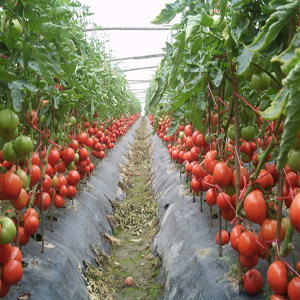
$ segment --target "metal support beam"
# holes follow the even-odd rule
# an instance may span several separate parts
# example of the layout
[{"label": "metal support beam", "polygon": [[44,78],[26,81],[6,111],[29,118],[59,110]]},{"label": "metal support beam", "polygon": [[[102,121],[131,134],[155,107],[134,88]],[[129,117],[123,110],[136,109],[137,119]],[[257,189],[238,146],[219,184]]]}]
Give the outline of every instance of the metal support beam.
[{"label": "metal support beam", "polygon": [[132,57],[120,58],[110,60],[112,61],[119,61],[128,60],[135,59],[133,60],[143,59],[154,58],[158,57],[162,57],[166,54],[161,53],[163,54],[155,54],[151,55],[137,56]]},{"label": "metal support beam", "polygon": [[136,68],[124,70],[122,71],[126,72],[140,70],[149,69],[156,68],[159,66],[150,66],[148,67]]},{"label": "metal support beam", "polygon": [[171,25],[170,27],[104,27],[88,28],[84,29],[85,32],[98,31],[112,31],[110,30],[121,31],[125,30],[132,31],[138,30],[141,31],[147,31],[151,30],[153,31],[168,30],[172,30],[171,27],[172,29]]}]

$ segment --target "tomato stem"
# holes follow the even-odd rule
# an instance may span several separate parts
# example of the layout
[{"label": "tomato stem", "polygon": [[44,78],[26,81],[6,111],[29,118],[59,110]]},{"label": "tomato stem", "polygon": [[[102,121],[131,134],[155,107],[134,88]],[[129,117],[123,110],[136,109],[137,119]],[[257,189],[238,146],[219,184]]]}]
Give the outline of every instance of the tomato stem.
[{"label": "tomato stem", "polygon": [[291,244],[294,230],[293,225],[292,227],[291,222],[288,226],[286,234],[281,251],[280,252],[280,256],[285,256],[289,250],[289,245]]}]

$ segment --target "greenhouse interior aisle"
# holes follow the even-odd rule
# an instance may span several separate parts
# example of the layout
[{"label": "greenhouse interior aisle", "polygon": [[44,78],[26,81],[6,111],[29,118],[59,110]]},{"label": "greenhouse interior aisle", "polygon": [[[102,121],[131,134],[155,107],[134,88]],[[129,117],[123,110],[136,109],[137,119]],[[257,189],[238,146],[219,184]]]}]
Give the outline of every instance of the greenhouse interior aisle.
[{"label": "greenhouse interior aisle", "polygon": [[290,0],[255,1],[251,0],[109,0],[0,0],[0,298],[26,300],[79,299],[138,300],[198,300],[233,299],[300,300],[300,31],[300,1]]}]

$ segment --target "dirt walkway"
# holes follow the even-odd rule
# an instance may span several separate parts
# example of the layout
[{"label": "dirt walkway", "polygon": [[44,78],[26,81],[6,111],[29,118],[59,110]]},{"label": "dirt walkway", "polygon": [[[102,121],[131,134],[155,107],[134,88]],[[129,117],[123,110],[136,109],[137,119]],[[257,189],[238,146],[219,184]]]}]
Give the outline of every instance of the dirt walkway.
[{"label": "dirt walkway", "polygon": [[[112,252],[110,257],[105,254],[101,249],[94,249],[99,268],[88,265],[84,276],[87,280],[90,299],[113,299],[122,300],[129,299],[133,300],[144,299],[158,299],[162,291],[161,285],[156,280],[159,270],[160,263],[158,258],[153,256],[151,252],[151,247],[153,238],[157,231],[158,222],[157,215],[157,202],[151,190],[150,159],[150,148],[149,135],[146,120],[142,119],[136,134],[135,142],[129,154],[127,165],[121,168],[121,174],[123,181],[119,185],[125,191],[126,196],[122,203],[113,202],[113,206],[116,214],[107,217],[113,229],[114,238],[105,234],[105,238],[112,244]],[[125,280],[129,275],[133,278],[134,283],[131,287],[125,286]]]}]

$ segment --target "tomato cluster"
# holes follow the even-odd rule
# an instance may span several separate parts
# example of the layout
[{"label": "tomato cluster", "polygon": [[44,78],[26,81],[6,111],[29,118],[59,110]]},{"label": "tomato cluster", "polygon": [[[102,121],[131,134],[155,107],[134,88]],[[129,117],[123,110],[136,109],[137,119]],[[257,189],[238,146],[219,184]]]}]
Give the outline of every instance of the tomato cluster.
[{"label": "tomato cluster", "polygon": [[[10,132],[0,125],[0,137],[6,137],[7,141],[0,152],[0,200],[10,201],[12,208],[7,210],[4,216],[0,217],[0,264],[2,268],[0,286],[0,298],[8,293],[10,285],[15,284],[21,280],[23,270],[21,265],[22,257],[18,253],[18,260],[14,259],[16,250],[10,252],[11,248],[21,250],[17,247],[11,247],[12,242],[19,246],[24,246],[28,244],[31,236],[38,231],[40,221],[36,208],[40,211],[47,211],[52,205],[57,209],[64,208],[66,198],[73,199],[77,193],[77,187],[81,179],[91,176],[95,167],[93,162],[94,158],[103,159],[107,150],[113,148],[117,139],[126,133],[129,127],[133,125],[141,114],[136,114],[129,117],[123,115],[119,118],[100,122],[94,121],[90,124],[84,117],[77,125],[77,135],[72,127],[68,134],[68,139],[64,140],[62,145],[54,143],[50,139],[50,144],[41,151],[41,157],[38,151],[32,153],[33,147],[33,141],[27,136],[17,136],[9,141]],[[27,115],[27,122],[29,126],[35,128],[36,124],[36,114],[33,110],[31,118]],[[0,111],[0,115],[7,115],[6,118],[17,118],[14,112],[7,109]],[[49,138],[46,133],[43,140],[48,142]],[[10,155],[8,151],[14,151],[17,156]],[[43,132],[50,132],[46,125]],[[76,126],[76,120],[72,126]]]},{"label": "tomato cluster", "polygon": [[[210,118],[211,136],[207,132],[203,133],[193,128],[193,124],[179,125],[177,130],[171,135],[167,135],[171,124],[171,117],[167,116],[159,118],[156,132],[159,137],[168,144],[169,153],[172,160],[180,166],[184,165],[187,178],[190,178],[190,186],[193,194],[205,193],[206,203],[210,206],[216,205],[221,212],[222,217],[225,221],[234,222],[236,217],[242,217],[243,224],[233,226],[229,237],[228,231],[222,230],[221,244],[225,245],[230,241],[232,248],[239,253],[239,261],[247,271],[244,275],[244,287],[248,294],[253,295],[259,293],[263,286],[263,278],[261,273],[253,268],[257,265],[260,259],[266,259],[271,260],[277,250],[276,244],[284,241],[290,223],[296,231],[300,232],[300,196],[299,189],[300,179],[298,165],[290,153],[290,159],[284,170],[284,178],[283,197],[286,209],[289,210],[289,218],[285,217],[281,219],[279,240],[277,237],[277,215],[278,211],[276,195],[273,191],[278,182],[279,174],[271,160],[271,156],[266,157],[265,163],[257,170],[262,151],[267,148],[271,140],[274,128],[268,126],[265,133],[267,138],[256,137],[256,129],[251,124],[240,128],[240,139],[239,150],[241,154],[239,171],[240,175],[239,183],[241,191],[242,201],[237,201],[235,192],[236,182],[236,173],[234,161],[236,152],[235,143],[235,124],[231,125],[227,131],[228,139],[224,145],[225,152],[220,153],[221,147],[217,146],[218,141],[215,136],[216,129],[215,124],[218,120],[213,113]],[[283,295],[287,293],[290,299],[298,299],[300,292],[300,278],[290,273],[284,261],[274,261],[268,268],[268,283],[276,296]],[[154,126],[156,117],[149,115],[150,123]],[[257,224],[260,230],[254,230],[250,224]],[[219,241],[219,232],[216,237],[217,244]],[[258,173],[256,177],[249,175]],[[257,123],[262,122],[258,118]],[[296,147],[291,151],[297,151]]]}]

